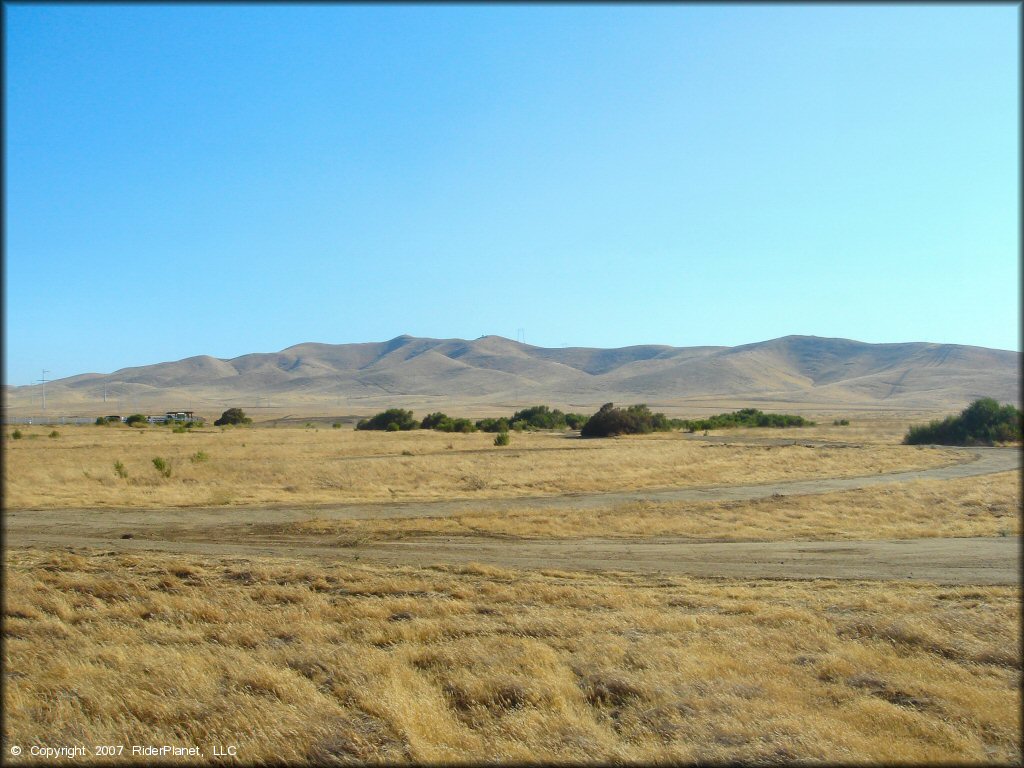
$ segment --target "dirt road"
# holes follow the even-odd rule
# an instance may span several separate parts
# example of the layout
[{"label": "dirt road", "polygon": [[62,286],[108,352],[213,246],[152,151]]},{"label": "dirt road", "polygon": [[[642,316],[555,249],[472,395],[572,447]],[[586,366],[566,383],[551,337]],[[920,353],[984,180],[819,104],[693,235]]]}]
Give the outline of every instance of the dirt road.
[{"label": "dirt road", "polygon": [[[1019,537],[871,541],[699,543],[674,539],[519,540],[478,537],[435,537],[371,543],[356,547],[326,547],[313,536],[255,540],[249,537],[247,527],[309,519],[372,519],[451,516],[482,509],[496,511],[524,508],[594,508],[642,500],[748,500],[780,495],[817,494],[920,479],[953,479],[1020,469],[1021,453],[1015,449],[961,448],[964,462],[940,468],[846,478],[830,478],[740,486],[717,486],[490,500],[357,504],[310,508],[280,507],[131,510],[109,509],[15,510],[4,512],[6,546],[92,546],[118,550],[149,549],[207,554],[234,554],[242,556],[299,556],[399,564],[417,564],[478,562],[510,567],[565,569],[604,569],[747,578],[921,579],[949,583],[1018,583],[1020,570]],[[129,531],[135,538],[121,539]]]}]

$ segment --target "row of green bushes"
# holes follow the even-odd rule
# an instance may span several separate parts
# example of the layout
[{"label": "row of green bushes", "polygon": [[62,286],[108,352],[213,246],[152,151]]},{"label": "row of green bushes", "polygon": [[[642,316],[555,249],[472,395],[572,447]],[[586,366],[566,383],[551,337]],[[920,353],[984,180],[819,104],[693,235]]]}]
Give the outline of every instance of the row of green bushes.
[{"label": "row of green bushes", "polygon": [[[169,419],[169,420],[153,422],[155,425],[166,426],[172,426],[177,429],[181,428],[188,429],[195,427],[200,427],[204,425],[204,421],[200,419],[195,420],[183,421]],[[130,426],[146,426],[149,422],[148,417],[143,414],[133,414],[125,418],[124,423]],[[120,416],[113,415],[97,417],[95,424],[99,426],[107,425],[121,422]]]},{"label": "row of green bushes", "polygon": [[487,418],[474,421],[467,418],[451,417],[441,412],[430,413],[421,420],[417,420],[411,411],[395,408],[379,413],[372,417],[361,419],[355,427],[359,430],[404,431],[416,429],[431,429],[436,431],[469,433],[479,431],[495,433],[540,429],[578,429],[587,423],[587,416],[576,413],[566,413],[541,404],[515,412],[511,417]]},{"label": "row of green bushes", "polygon": [[973,402],[957,416],[950,416],[940,420],[933,420],[929,424],[912,426],[903,440],[904,444],[981,445],[993,445],[997,443],[1020,442],[1022,438],[1022,413],[1015,406],[1008,404],[1001,406],[993,398],[982,398]]},{"label": "row of green bushes", "polygon": [[557,429],[580,429],[583,437],[593,437],[626,434],[641,434],[679,429],[691,431],[739,427],[783,427],[806,426],[815,424],[799,416],[784,414],[767,414],[753,407],[697,420],[670,419],[662,413],[654,413],[644,404],[631,405],[624,409],[614,407],[614,403],[606,403],[591,417],[576,413],[566,413],[541,404],[515,412],[511,417],[487,418],[474,422],[469,419],[451,417],[441,412],[432,413],[418,421],[411,411],[395,408],[358,421],[356,429],[365,430],[404,431],[420,428],[448,432],[468,433],[478,431],[500,433],[512,430]]},{"label": "row of green bushes", "polygon": [[746,408],[730,413],[723,413],[705,419],[685,420],[681,422],[683,428],[690,432],[705,430],[741,427],[765,427],[780,428],[814,426],[814,422],[797,415],[770,413],[765,413],[755,408]]}]

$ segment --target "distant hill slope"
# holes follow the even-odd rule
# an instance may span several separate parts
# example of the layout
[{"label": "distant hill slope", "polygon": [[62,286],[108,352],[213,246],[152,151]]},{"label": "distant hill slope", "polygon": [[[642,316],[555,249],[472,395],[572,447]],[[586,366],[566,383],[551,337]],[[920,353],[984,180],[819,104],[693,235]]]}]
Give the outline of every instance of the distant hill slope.
[{"label": "distant hill slope", "polygon": [[[227,360],[202,355],[173,362],[123,369],[107,375],[84,374],[46,383],[47,402],[67,408],[94,411],[132,408],[156,410],[193,404],[195,410],[241,405],[331,405],[333,410],[363,410],[410,401],[462,404],[509,403],[597,406],[606,401],[659,403],[684,407],[691,402],[746,400],[761,407],[771,403],[803,403],[820,407],[883,406],[891,410],[960,408],[976,397],[991,396],[1003,402],[1020,402],[1020,353],[969,346],[926,343],[870,344],[845,339],[793,336],[734,347],[679,347],[648,345],[612,349],[536,347],[493,335],[473,340],[400,337],[385,342],[337,345],[306,342],[275,353],[254,353]],[[36,386],[6,388],[9,412],[30,410]]]}]

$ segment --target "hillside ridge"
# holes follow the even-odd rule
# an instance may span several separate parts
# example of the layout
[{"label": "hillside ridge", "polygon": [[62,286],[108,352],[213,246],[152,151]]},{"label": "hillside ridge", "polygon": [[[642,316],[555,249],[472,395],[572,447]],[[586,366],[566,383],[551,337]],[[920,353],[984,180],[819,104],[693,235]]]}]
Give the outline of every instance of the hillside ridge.
[{"label": "hillside ridge", "polygon": [[[119,369],[110,374],[84,373],[47,382],[47,400],[92,406],[110,396],[133,403],[192,402],[206,405],[270,402],[368,407],[407,398],[445,402],[523,402],[580,403],[664,401],[681,403],[711,399],[876,405],[904,408],[952,408],[984,395],[1008,402],[1020,402],[1020,352],[931,342],[870,343],[841,338],[793,335],[743,345],[679,347],[651,344],[615,348],[539,347],[491,334],[474,339],[434,339],[403,334],[387,341],[344,344],[305,342],[274,352],[256,352],[225,359],[200,354],[175,361]],[[6,388],[9,411],[23,409],[39,385]]]}]

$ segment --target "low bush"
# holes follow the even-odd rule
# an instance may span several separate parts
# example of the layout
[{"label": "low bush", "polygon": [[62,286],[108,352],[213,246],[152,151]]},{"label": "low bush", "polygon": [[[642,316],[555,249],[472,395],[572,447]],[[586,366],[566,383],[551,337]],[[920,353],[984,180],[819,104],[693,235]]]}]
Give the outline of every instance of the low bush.
[{"label": "low bush", "polygon": [[59,438],[59,432],[55,430],[54,430],[49,433],[48,437],[51,438]]},{"label": "low bush", "polygon": [[246,416],[241,408],[229,408],[223,412],[221,417],[214,422],[214,426],[236,425],[252,423],[252,419]]},{"label": "low bush", "polygon": [[581,429],[588,421],[589,417],[578,413],[567,413],[565,416],[565,421],[568,427],[572,429]]},{"label": "low bush", "polygon": [[451,419],[447,415],[441,412],[435,412],[424,417],[420,425],[422,429],[436,429],[438,425],[445,421]]},{"label": "low bush", "polygon": [[370,418],[360,420],[355,429],[360,430],[405,431],[419,428],[419,421],[415,419],[411,411],[396,408],[389,409]]},{"label": "low bush", "polygon": [[557,409],[550,409],[545,405],[537,405],[515,412],[510,421],[514,428],[518,422],[520,429],[563,429],[567,426],[564,412]]},{"label": "low bush", "polygon": [[848,426],[850,422],[848,419],[836,419],[833,421],[833,425],[838,426]]},{"label": "low bush", "polygon": [[434,427],[435,431],[450,432],[469,433],[477,431],[477,428],[473,422],[466,418],[447,418]]},{"label": "low bush", "polygon": [[583,437],[602,437],[626,434],[645,434],[657,431],[670,431],[673,427],[672,422],[662,413],[652,413],[645,404],[632,405],[625,409],[615,408],[613,403],[607,403],[587,420],[581,431]]},{"label": "low bush", "polygon": [[510,427],[509,420],[504,417],[498,418],[487,418],[476,421],[476,428],[481,431],[489,433],[496,433],[507,432]]},{"label": "low bush", "polygon": [[335,422],[333,423],[332,424],[332,428],[335,429],[340,429],[342,425],[340,422]]},{"label": "low bush", "polygon": [[200,463],[208,461],[209,457],[207,453],[201,450],[193,454],[190,458],[191,464]]},{"label": "low bush", "polygon": [[147,422],[147,417],[142,414],[136,413],[128,416],[125,423],[130,426],[134,426],[138,424],[143,424],[144,426]]},{"label": "low bush", "polygon": [[115,472],[120,478],[125,479],[129,476],[123,464],[120,460],[116,460],[113,465]]},{"label": "low bush", "polygon": [[155,468],[163,477],[168,478],[171,476],[172,470],[171,465],[164,459],[160,457],[154,457],[152,461]]},{"label": "low bush", "polygon": [[22,439],[23,435],[21,431],[19,429],[15,429],[11,434],[12,439],[19,440],[17,439]]},{"label": "low bush", "polygon": [[510,444],[510,437],[508,431],[499,431],[494,440],[494,446],[506,446]]},{"label": "low bush", "polygon": [[993,398],[983,398],[973,402],[957,416],[949,416],[941,420],[933,420],[929,424],[911,426],[902,443],[910,445],[925,444],[960,445],[993,445],[997,443],[1020,442],[1022,438],[1022,414],[1015,406],[1008,404],[1001,406]]}]

